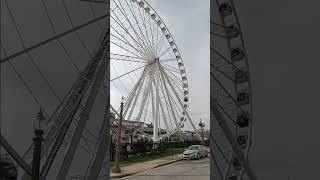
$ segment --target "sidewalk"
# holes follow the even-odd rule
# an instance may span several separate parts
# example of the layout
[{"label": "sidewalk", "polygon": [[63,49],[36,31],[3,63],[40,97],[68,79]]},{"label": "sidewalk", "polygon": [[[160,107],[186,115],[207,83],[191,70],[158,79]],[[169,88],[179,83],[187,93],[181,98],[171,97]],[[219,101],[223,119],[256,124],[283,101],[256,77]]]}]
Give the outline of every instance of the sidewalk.
[{"label": "sidewalk", "polygon": [[122,166],[120,165],[122,172],[120,173],[110,173],[110,177],[113,178],[119,178],[135,174],[139,173],[155,168],[169,164],[182,160],[182,154],[178,154],[178,155],[169,156],[165,157],[140,163],[136,163],[128,165]]}]

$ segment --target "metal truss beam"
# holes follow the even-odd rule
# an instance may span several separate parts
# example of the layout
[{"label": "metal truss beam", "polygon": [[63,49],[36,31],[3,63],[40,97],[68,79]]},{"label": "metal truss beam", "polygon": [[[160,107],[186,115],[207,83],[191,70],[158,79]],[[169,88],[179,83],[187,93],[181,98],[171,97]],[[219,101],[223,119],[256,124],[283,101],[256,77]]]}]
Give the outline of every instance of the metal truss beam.
[{"label": "metal truss beam", "polygon": [[15,150],[7,141],[2,135],[0,132],[0,143],[1,141],[0,145],[4,147],[4,148],[17,163],[25,172],[31,176],[32,174],[32,169],[24,160]]}]

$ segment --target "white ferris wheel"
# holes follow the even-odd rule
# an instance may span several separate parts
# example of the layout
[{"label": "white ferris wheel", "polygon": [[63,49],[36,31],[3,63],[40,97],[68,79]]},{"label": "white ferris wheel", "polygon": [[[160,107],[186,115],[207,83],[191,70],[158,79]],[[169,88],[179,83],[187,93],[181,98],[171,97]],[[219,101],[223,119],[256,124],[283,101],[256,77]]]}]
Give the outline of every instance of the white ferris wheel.
[{"label": "white ferris wheel", "polygon": [[119,93],[125,98],[123,116],[125,120],[143,122],[147,124],[152,124],[153,131],[152,135],[145,134],[151,138],[156,142],[173,134],[179,132],[188,119],[195,130],[195,127],[187,112],[188,108],[189,97],[188,80],[185,67],[178,47],[172,35],[162,19],[150,5],[146,1],[140,0],[112,0],[110,6],[111,10],[110,17],[110,39],[111,46],[110,51],[111,63],[110,61],[111,87],[111,105],[117,109],[116,101],[120,101]]}]

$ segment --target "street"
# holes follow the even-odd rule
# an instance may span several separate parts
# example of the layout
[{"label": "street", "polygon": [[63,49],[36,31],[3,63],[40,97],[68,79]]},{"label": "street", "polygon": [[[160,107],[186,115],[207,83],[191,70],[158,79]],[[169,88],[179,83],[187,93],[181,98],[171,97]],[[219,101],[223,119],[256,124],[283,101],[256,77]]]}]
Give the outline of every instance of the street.
[{"label": "street", "polygon": [[195,180],[193,179],[202,180],[209,180],[210,178],[210,161],[209,157],[198,160],[184,160],[171,164],[150,170],[146,172],[126,177],[120,179],[123,180]]}]

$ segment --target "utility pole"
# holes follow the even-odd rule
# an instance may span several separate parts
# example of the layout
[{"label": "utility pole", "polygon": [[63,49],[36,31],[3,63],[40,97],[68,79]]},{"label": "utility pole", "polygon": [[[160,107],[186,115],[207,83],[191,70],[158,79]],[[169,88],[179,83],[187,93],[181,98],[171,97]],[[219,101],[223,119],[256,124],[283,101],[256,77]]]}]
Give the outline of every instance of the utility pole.
[{"label": "utility pole", "polygon": [[120,173],[121,171],[119,164],[121,152],[122,145],[121,142],[122,127],[123,115],[123,102],[124,98],[122,97],[120,108],[120,112],[119,123],[118,128],[119,128],[118,132],[117,143],[116,155],[115,160],[115,165],[113,169],[112,170],[113,173]]}]

